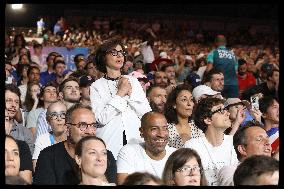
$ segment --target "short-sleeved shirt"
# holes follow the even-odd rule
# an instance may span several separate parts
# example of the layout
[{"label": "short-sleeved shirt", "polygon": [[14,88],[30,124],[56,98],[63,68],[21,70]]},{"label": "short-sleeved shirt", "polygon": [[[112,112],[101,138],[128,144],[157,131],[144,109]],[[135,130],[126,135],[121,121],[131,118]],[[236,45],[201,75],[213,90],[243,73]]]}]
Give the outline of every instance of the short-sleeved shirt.
[{"label": "short-sleeved shirt", "polygon": [[[183,147],[184,145],[184,141],[183,143],[182,139],[179,134],[174,123],[170,123],[172,124],[168,124],[169,134],[169,141],[168,145],[171,147],[177,148],[178,149]],[[193,120],[189,122],[189,127],[191,135],[191,138],[195,138],[199,137],[204,136],[204,133],[195,125]]]},{"label": "short-sleeved shirt", "polygon": [[238,85],[237,75],[236,73],[238,66],[238,62],[236,57],[233,52],[229,50],[224,46],[219,46],[218,48],[213,50],[208,54],[207,58],[207,62],[213,64],[213,67],[223,72],[224,76],[224,85]]},{"label": "short-sleeved shirt", "polygon": [[146,153],[145,148],[145,143],[131,143],[133,144],[128,144],[122,147],[118,155],[117,162],[117,173],[124,173],[131,174],[135,172],[144,172],[146,171],[150,173],[159,178],[161,178],[163,173],[164,167],[168,158],[176,149],[172,147],[167,146],[165,147],[166,153],[166,155],[160,160],[154,160],[149,157]]},{"label": "short-sleeved shirt", "polygon": [[34,110],[32,110],[28,113],[27,118],[26,127],[29,128],[36,128],[37,124],[37,120],[39,116],[39,115],[43,110],[44,112],[44,108],[38,108]]}]

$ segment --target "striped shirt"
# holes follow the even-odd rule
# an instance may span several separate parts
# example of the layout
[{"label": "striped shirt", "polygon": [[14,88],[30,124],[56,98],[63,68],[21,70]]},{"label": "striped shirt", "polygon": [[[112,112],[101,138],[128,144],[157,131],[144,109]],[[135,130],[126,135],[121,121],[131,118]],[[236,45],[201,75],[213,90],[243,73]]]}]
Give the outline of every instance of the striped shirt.
[{"label": "striped shirt", "polygon": [[39,138],[37,137],[41,135],[49,132],[52,131],[51,126],[47,123],[46,116],[47,109],[46,109],[40,113],[38,117],[37,124],[36,133],[36,137],[35,139]]}]

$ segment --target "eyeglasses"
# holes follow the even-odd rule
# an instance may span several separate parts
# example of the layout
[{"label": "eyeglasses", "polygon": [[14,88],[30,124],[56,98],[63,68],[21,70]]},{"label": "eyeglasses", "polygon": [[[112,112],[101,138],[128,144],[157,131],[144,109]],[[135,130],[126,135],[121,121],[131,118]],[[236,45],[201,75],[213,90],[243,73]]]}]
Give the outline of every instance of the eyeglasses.
[{"label": "eyeglasses", "polygon": [[9,98],[10,99],[6,99],[5,102],[10,105],[14,102],[15,104],[19,105],[20,103],[20,101],[19,100],[15,100],[15,102],[13,99]]},{"label": "eyeglasses", "polygon": [[58,120],[60,116],[60,119],[65,119],[66,115],[66,112],[62,112],[58,113],[56,112],[52,112],[47,115],[49,116],[51,120],[53,120],[57,119]]},{"label": "eyeglasses", "polygon": [[201,169],[199,166],[194,166],[192,167],[188,166],[184,166],[180,168],[176,171],[179,172],[183,173],[182,174],[182,175],[187,176],[191,174],[191,173],[195,173],[196,175],[196,173],[200,174],[202,170]]},{"label": "eyeglasses", "polygon": [[91,127],[93,129],[99,128],[102,126],[98,123],[94,123],[88,124],[84,122],[80,122],[76,124],[68,123],[67,124],[74,126],[75,126],[81,130],[81,131],[85,131],[88,127]]},{"label": "eyeglasses", "polygon": [[218,113],[225,114],[223,113],[228,112],[228,109],[227,108],[220,108],[216,110],[211,112],[211,116],[216,113]]},{"label": "eyeglasses", "polygon": [[113,56],[118,56],[118,54],[121,56],[125,56],[128,54],[126,52],[122,50],[118,51],[116,49],[112,49],[112,50],[106,52],[109,53]]}]

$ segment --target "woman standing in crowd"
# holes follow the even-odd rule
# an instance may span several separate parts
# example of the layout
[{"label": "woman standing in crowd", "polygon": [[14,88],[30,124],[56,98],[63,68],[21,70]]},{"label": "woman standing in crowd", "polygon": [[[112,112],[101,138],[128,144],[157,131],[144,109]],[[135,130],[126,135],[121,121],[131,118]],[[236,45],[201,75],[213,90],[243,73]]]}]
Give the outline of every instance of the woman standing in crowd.
[{"label": "woman standing in crowd", "polygon": [[78,166],[79,166],[80,172],[79,171],[80,177],[80,185],[90,185],[109,186],[113,186],[116,184],[112,183],[108,183],[107,178],[106,180],[105,174],[107,167],[107,153],[106,146],[103,140],[95,136],[87,136],[83,138],[77,143],[77,144],[75,148],[75,159]]},{"label": "woman standing in crowd", "polygon": [[104,76],[93,83],[90,88],[90,93],[91,105],[97,120],[101,127],[97,129],[97,136],[103,139],[106,143],[116,159],[120,148],[127,143],[141,139],[139,131],[140,123],[140,118],[147,112],[151,111],[151,108],[142,87],[137,78],[130,76],[121,74],[121,69],[125,61],[126,54],[124,45],[117,39],[110,39],[101,45],[96,52],[95,62],[98,70],[104,73]]},{"label": "woman standing in crowd", "polygon": [[184,143],[191,138],[201,137],[205,134],[197,127],[195,125],[193,120],[191,120],[194,104],[193,98],[189,86],[185,85],[179,85],[170,93],[167,99],[165,106],[165,115],[168,122],[169,136],[169,146],[177,148],[177,149],[183,147]]},{"label": "woman standing in crowd", "polygon": [[205,176],[203,172],[203,169],[200,157],[195,150],[187,148],[180,148],[169,156],[165,166],[162,178],[163,182],[167,185],[171,185],[184,186],[190,185],[195,186],[206,186],[207,182]]}]

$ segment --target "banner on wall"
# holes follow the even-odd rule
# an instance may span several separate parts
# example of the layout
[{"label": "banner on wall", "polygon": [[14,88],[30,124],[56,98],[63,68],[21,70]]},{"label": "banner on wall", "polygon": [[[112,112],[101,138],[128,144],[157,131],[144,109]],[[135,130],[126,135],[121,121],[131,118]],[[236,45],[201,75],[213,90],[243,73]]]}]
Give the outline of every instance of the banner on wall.
[{"label": "banner on wall", "polygon": [[[89,53],[89,49],[87,48],[78,48],[68,49],[65,47],[43,47],[42,54],[42,58],[41,56],[40,61],[41,71],[45,71],[47,68],[46,62],[46,58],[50,52],[56,52],[61,54],[64,58],[66,65],[66,69],[68,69],[74,71],[76,70],[76,67],[74,63],[74,59],[75,55],[79,54],[83,54],[86,59]],[[32,56],[34,55],[33,47],[30,46],[29,48]]]}]

